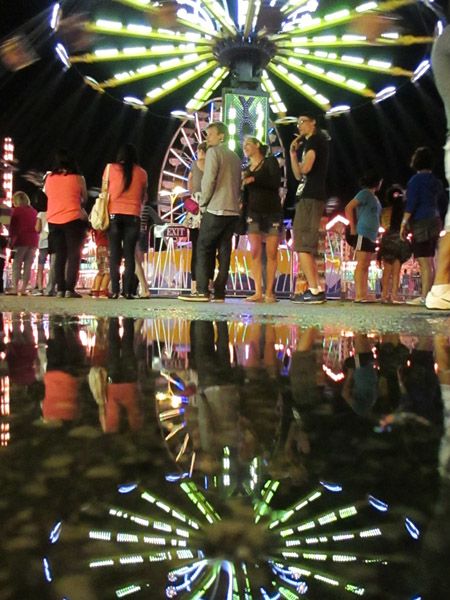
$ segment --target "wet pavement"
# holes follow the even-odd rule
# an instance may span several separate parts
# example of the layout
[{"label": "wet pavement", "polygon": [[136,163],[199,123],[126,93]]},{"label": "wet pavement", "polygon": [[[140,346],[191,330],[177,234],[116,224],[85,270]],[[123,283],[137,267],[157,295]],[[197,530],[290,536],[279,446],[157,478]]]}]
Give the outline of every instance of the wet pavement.
[{"label": "wet pavement", "polygon": [[283,301],[273,305],[250,305],[236,298],[221,304],[189,304],[163,299],[144,301],[1,297],[0,390],[0,504],[1,534],[0,599],[97,600],[123,598],[222,600],[328,599],[359,597],[384,600],[445,599],[450,585],[447,565],[450,546],[450,427],[450,315],[413,307],[335,303],[304,307]]}]

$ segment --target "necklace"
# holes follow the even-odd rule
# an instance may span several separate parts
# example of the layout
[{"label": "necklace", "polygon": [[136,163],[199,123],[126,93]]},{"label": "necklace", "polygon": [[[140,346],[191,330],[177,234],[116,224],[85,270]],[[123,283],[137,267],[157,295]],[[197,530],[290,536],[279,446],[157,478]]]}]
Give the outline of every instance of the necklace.
[{"label": "necklace", "polygon": [[252,171],[256,171],[261,167],[264,162],[265,158],[263,157],[261,161],[260,161],[253,169],[251,165],[250,169]]}]

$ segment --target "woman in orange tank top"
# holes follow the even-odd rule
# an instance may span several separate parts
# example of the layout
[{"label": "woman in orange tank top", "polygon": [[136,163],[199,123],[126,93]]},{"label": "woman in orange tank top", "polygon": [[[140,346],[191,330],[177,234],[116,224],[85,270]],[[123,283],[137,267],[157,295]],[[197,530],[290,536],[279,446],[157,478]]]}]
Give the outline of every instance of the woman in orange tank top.
[{"label": "woman in orange tank top", "polygon": [[51,172],[46,177],[44,190],[48,198],[47,217],[49,228],[49,247],[55,255],[55,280],[58,289],[57,297],[79,298],[81,295],[74,291],[78,277],[82,247],[84,242],[87,223],[87,216],[84,210],[83,206],[87,199],[87,192],[85,179],[80,173],[77,163],[73,155],[69,150],[61,149],[56,154]]},{"label": "woman in orange tank top", "polygon": [[140,221],[141,207],[147,198],[147,173],[138,164],[138,156],[135,146],[127,143],[120,148],[117,156],[116,163],[110,164],[109,177],[109,188],[110,200],[109,205],[110,223],[108,234],[110,249],[110,264],[111,292],[110,298],[117,299],[120,293],[120,266],[123,258],[125,261],[125,270],[123,275],[122,290],[123,296],[128,299],[133,299],[135,268],[135,249],[140,229]]}]

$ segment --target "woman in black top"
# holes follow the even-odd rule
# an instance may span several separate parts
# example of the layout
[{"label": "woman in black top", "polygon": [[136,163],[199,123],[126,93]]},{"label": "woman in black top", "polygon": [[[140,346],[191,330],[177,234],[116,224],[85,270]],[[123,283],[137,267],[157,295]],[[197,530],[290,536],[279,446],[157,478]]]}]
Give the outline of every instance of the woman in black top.
[{"label": "woman in black top", "polygon": [[[243,174],[243,180],[244,200],[247,204],[248,210],[247,222],[248,226],[248,236],[252,261],[252,271],[255,284],[255,294],[246,299],[251,302],[277,302],[273,290],[277,264],[277,254],[279,239],[282,227],[282,210],[279,190],[281,183],[281,175],[279,163],[274,156],[266,156],[268,147],[253,137],[247,137],[244,142],[244,152],[250,161]],[[266,285],[265,296],[263,295],[262,270],[262,250],[263,238],[266,244],[267,265],[266,270]]]}]

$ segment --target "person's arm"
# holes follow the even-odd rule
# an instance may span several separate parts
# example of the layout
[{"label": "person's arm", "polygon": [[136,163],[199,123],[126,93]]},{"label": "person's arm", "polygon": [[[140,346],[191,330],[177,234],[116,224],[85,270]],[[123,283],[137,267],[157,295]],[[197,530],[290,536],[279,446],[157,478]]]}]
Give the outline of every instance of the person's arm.
[{"label": "person's arm", "polygon": [[193,178],[192,169],[189,173],[187,185],[189,193],[192,195],[193,193]]},{"label": "person's arm", "polygon": [[357,233],[356,229],[355,212],[356,207],[361,203],[358,198],[354,198],[345,206],[345,215],[349,222],[351,235],[356,235]]},{"label": "person's arm", "polygon": [[86,203],[88,196],[86,182],[84,177],[80,175],[78,177],[78,182],[80,187],[81,197],[81,203],[84,204]]},{"label": "person's arm", "polygon": [[411,217],[411,212],[405,212],[401,223],[400,232],[400,237],[404,242],[407,238],[407,237],[409,230],[409,221]]},{"label": "person's arm", "polygon": [[311,170],[314,164],[316,153],[313,149],[309,149],[306,153],[304,157],[302,162],[299,161],[297,153],[298,149],[302,143],[301,136],[297,136],[291,144],[290,149],[290,154],[291,164],[292,170],[294,175],[297,180],[301,180],[302,176],[308,174]]},{"label": "person's arm", "polygon": [[40,217],[37,217],[35,228],[36,232],[40,233],[42,230],[42,222]]},{"label": "person's arm", "polygon": [[202,178],[201,189],[202,191],[200,205],[201,212],[204,212],[212,197],[215,190],[220,163],[220,158],[219,153],[216,147],[208,149],[206,154],[204,174]]}]

